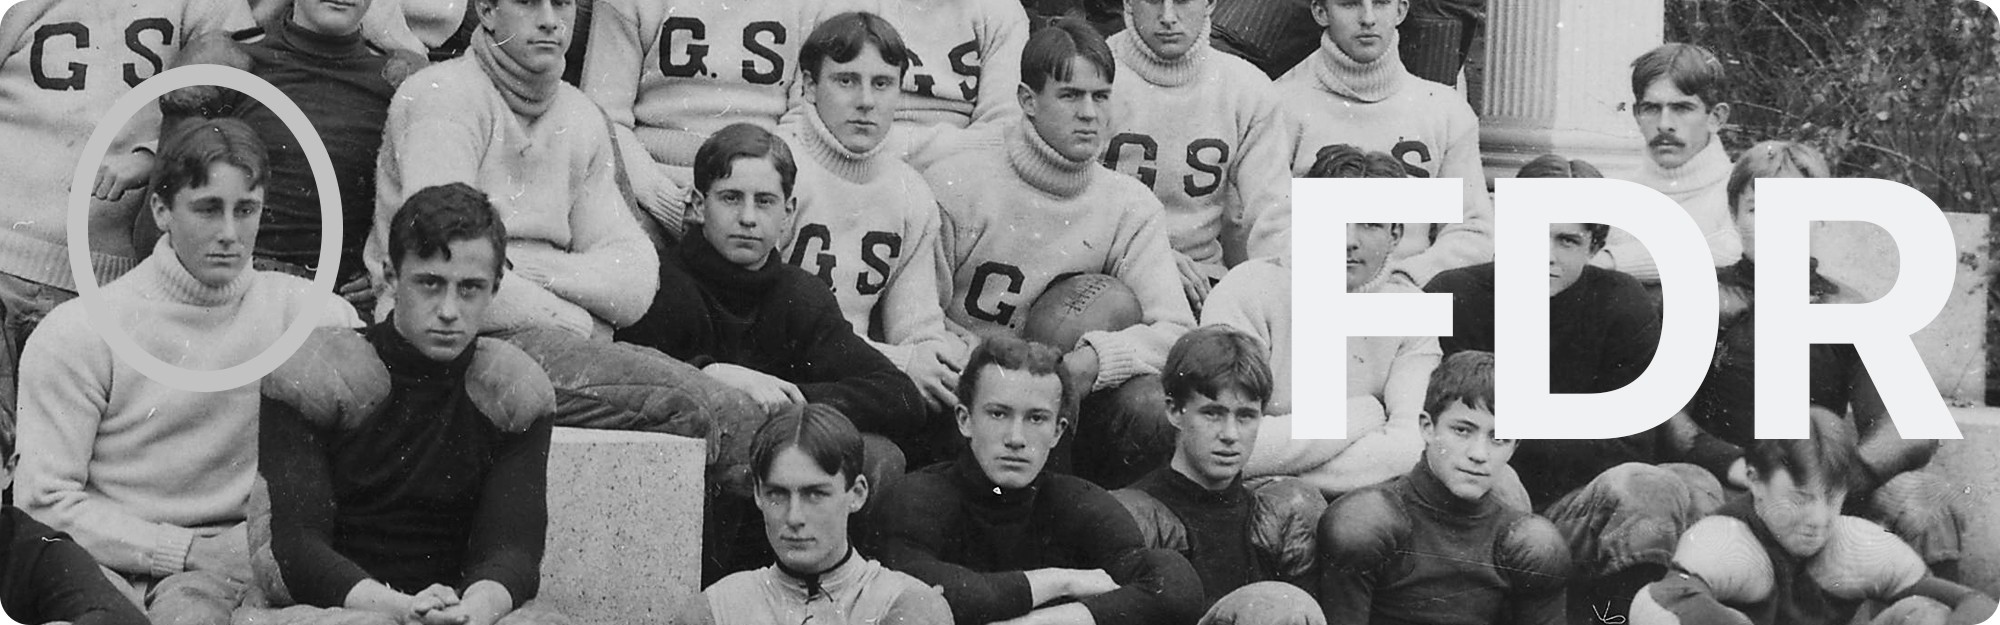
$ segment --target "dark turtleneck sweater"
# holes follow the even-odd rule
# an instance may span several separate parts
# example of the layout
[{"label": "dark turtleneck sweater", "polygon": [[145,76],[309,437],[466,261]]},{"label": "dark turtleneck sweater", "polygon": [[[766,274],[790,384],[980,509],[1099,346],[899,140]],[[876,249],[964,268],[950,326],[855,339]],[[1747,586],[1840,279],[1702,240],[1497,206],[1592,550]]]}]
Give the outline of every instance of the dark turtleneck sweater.
[{"label": "dark turtleneck sweater", "polygon": [[35,624],[63,621],[78,625],[147,625],[147,618],[105,578],[100,567],[87,551],[68,536],[40,523],[16,507],[0,507],[0,611],[16,622]]},{"label": "dark turtleneck sweater", "polygon": [[539,417],[524,431],[510,434],[475,406],[465,382],[479,347],[476,342],[451,362],[432,361],[395,330],[392,316],[365,331],[391,378],[391,392],[381,409],[350,429],[310,423],[283,402],[265,400],[260,438],[261,469],[270,486],[272,510],[272,550],[287,586],[297,603],[327,607],[340,607],[354,585],[371,578],[402,592],[412,593],[437,583],[463,590],[481,579],[504,585],[518,605],[536,596],[546,525],[546,467],[553,420]]},{"label": "dark turtleneck sweater", "polygon": [[1329,623],[1475,625],[1560,623],[1564,611],[1563,587],[1570,559],[1561,536],[1548,521],[1503,505],[1490,493],[1473,502],[1458,497],[1431,471],[1427,462],[1419,462],[1409,474],[1348,494],[1330,506],[1320,525],[1321,561],[1325,563],[1317,594]]},{"label": "dark turtleneck sweater", "polygon": [[[1550,391],[1554,393],[1600,393],[1624,387],[1645,372],[1658,347],[1662,320],[1649,294],[1636,279],[1618,272],[1587,265],[1576,282],[1550,298]],[[1627,462],[1659,462],[1667,450],[1659,427],[1630,437],[1599,440],[1523,440],[1512,461],[1538,510],[1544,508],[1608,469]],[[1423,288],[1427,292],[1453,295],[1453,336],[1438,337],[1445,356],[1464,350],[1494,351],[1496,343],[1495,264],[1490,262],[1442,272]],[[1505,354],[1495,354],[1504,363]]]},{"label": "dark turtleneck sweater", "polygon": [[985,623],[1021,616],[1035,608],[1025,572],[1044,568],[1103,569],[1120,587],[1114,591],[1078,600],[1100,625],[1193,623],[1202,604],[1199,577],[1183,557],[1165,549],[1145,549],[1143,537],[1128,512],[1107,492],[1083,479],[1044,471],[1027,487],[1003,490],[988,479],[969,450],[953,462],[936,464],[909,475],[886,490],[870,524],[883,564],[941,588],[958,624]]},{"label": "dark turtleneck sweater", "polygon": [[1203,585],[1206,607],[1212,604],[1228,593],[1255,582],[1280,579],[1262,558],[1256,556],[1251,538],[1251,520],[1255,501],[1239,478],[1221,491],[1210,491],[1169,467],[1160,467],[1127,487],[1146,493],[1173,512],[1185,529],[1189,549],[1182,554],[1194,567]]},{"label": "dark turtleneck sweater", "polygon": [[[314,33],[286,19],[265,27],[263,36],[242,46],[254,62],[252,73],[277,87],[302,110],[327,149],[337,179],[342,225],[340,280],[345,281],[363,274],[362,246],[372,225],[375,208],[375,168],[393,88],[381,75],[389,57],[369,47],[358,32],[345,37]],[[267,143],[269,166],[265,208],[255,254],[307,268],[318,266],[321,225],[318,185],[300,143],[267,104],[235,92],[226,112],[249,123]]]},{"label": "dark turtleneck sweater", "polygon": [[842,411],[861,431],[894,436],[916,427],[925,415],[923,400],[913,382],[888,359],[854,332],[826,284],[803,270],[780,261],[775,251],[757,271],[734,264],[711,247],[699,226],[691,226],[687,235],[660,259],[660,287],[649,311],[636,323],[617,332],[617,340],[653,348],[697,367],[726,362],[762,372],[795,384],[809,402],[829,404]]}]

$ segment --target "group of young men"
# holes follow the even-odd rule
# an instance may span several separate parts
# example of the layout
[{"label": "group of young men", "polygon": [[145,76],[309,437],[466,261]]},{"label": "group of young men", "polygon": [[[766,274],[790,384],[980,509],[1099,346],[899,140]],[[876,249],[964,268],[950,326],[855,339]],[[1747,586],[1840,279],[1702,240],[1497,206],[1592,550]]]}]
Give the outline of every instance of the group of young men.
[{"label": "group of young men", "polygon": [[[1901,440],[1852,348],[1813,346],[1813,439],[1750,439],[1754,179],[1830,174],[1812,150],[1782,141],[1754,146],[1732,163],[1715,133],[1729,115],[1722,64],[1702,48],[1669,43],[1632,63],[1633,117],[1647,139],[1641,182],[1675,199],[1704,227],[1725,289],[1719,355],[1695,401],[1661,428],[1608,442],[1495,438],[1492,209],[1478,151],[1478,121],[1462,94],[1404,68],[1397,43],[1411,0],[1310,0],[1318,47],[1278,78],[1210,44],[1214,31],[1238,45],[1284,35],[1211,25],[1219,0],[1122,0],[1123,25],[1033,18],[1014,0],[597,0],[578,69],[572,0],[176,0],[150,3],[26,0],[0,23],[0,161],[11,183],[0,199],[0,290],[10,378],[0,438],[18,480],[0,525],[0,604],[19,622],[523,624],[569,622],[538,600],[549,443],[554,426],[656,431],[707,440],[703,585],[676,623],[1557,623],[1626,615],[1636,623],[1838,622],[1872,609],[1878,622],[1978,622],[1995,603],[1957,581],[1959,503],[1925,466],[1937,443]],[[1350,340],[1346,439],[1293,440],[1290,313],[1291,177],[1460,177],[1466,187],[1463,222],[1349,224],[1345,290],[1453,294],[1454,335]],[[1661,322],[1650,255],[1627,235],[1596,223],[1550,226],[1551,391],[1596,393],[1629,384],[1653,359]],[[300,141],[264,101],[209,87],[174,92],[129,121],[98,119],[122,94],[165,68],[205,62],[240,67],[281,89],[306,113],[334,165],[344,228],[339,266],[318,266],[320,190]],[[1029,330],[1038,299],[1079,277],[1107,276],[1137,312],[1054,345]],[[248,362],[299,320],[318,326],[297,353],[253,385],[197,392],[185,380]],[[65,233],[68,171],[78,159],[100,157],[87,233]],[[1522,177],[1598,177],[1592,165],[1550,154],[1523,167]],[[101,294],[78,300],[67,246],[87,242]],[[184,377],[153,377],[104,333],[109,323]],[[100,122],[124,124],[107,155],[83,155],[78,139]],[[1814,273],[1815,301],[1851,301],[1854,290]],[[315,272],[336,271],[335,292],[314,289]]]}]

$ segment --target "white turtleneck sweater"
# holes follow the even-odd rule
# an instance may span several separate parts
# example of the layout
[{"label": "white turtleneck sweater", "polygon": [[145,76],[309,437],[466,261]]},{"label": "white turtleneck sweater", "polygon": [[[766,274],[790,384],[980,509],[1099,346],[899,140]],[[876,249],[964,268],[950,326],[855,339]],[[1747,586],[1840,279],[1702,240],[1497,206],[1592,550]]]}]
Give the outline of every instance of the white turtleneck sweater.
[{"label": "white turtleneck sweater", "polygon": [[1271,82],[1254,66],[1240,58],[1210,49],[1206,15],[1191,29],[1198,35],[1192,50],[1172,62],[1159,57],[1132,31],[1129,27],[1107,40],[1115,58],[1113,136],[1103,157],[1108,168],[1133,176],[1150,188],[1166,209],[1171,245],[1176,252],[1220,270],[1224,260],[1222,232],[1231,226],[1250,230],[1244,258],[1288,255],[1290,250],[1290,188],[1292,139],[1280,117],[1280,104]]},{"label": "white turtleneck sweater", "polygon": [[758,625],[806,623],[819,624],[933,625],[953,622],[950,608],[940,591],[905,573],[894,571],[851,551],[849,557],[832,569],[814,576],[817,588],[776,565],[729,575],[688,600],[677,617],[670,621],[682,625]]},{"label": "white turtleneck sweater", "polygon": [[939,253],[939,207],[927,182],[912,167],[885,151],[886,142],[866,153],[856,153],[842,146],[820,118],[815,107],[808,103],[798,122],[781,129],[799,156],[794,195],[799,205],[794,230],[781,258],[828,282],[845,317],[858,333],[907,373],[914,346],[934,341],[943,354],[962,352],[963,348],[945,325],[939,290],[951,277]]},{"label": "white turtleneck sweater", "polygon": [[[1704,235],[1715,267],[1725,267],[1736,263],[1742,256],[1741,238],[1734,226],[1728,206],[1726,189],[1732,166],[1719,138],[1712,136],[1707,146],[1679,167],[1672,169],[1661,168],[1648,154],[1642,156],[1642,166],[1629,178],[1671,198],[1690,214]],[[1658,268],[1650,252],[1628,232],[1613,228],[1608,235],[1605,248],[1593,260],[1593,264],[1626,273],[1646,283],[1655,284],[1660,280]]]},{"label": "white turtleneck sweater", "polygon": [[254,383],[222,392],[186,392],[154,380],[114,354],[87,318],[90,307],[104,307],[144,351],[168,364],[196,371],[220,370],[243,363],[271,346],[304,308],[321,309],[320,325],[354,327],[360,322],[352,307],[334,294],[316,290],[311,282],[285,274],[247,270],[223,288],[206,286],[186,271],[163,236],[152,255],[92,298],[80,298],[55,307],[30,338],[21,361],[18,504],[37,519],[76,538],[100,563],[123,573],[162,577],[182,571],[192,539],[243,521],[256,470],[259,386]]},{"label": "white turtleneck sweater", "polygon": [[1195,323],[1168,244],[1167,224],[1157,198],[1134,179],[1105,169],[1093,160],[1071,162],[1040,138],[1024,119],[992,129],[969,150],[950,157],[924,172],[942,206],[941,249],[951,270],[953,289],[946,303],[946,316],[964,335],[999,331],[1019,335],[1031,306],[1057,278],[1080,273],[1103,273],[1117,278],[1133,290],[1142,307],[1142,323],[1116,332],[1096,331],[1083,334],[1082,343],[1096,348],[1101,364],[1093,389],[1113,388],[1134,376],[1158,372],[1171,345]]},{"label": "white turtleneck sweater", "polygon": [[1323,147],[1346,143],[1363,150],[1386,152],[1406,164],[1405,169],[1415,177],[1458,178],[1464,182],[1463,222],[1444,225],[1433,240],[1420,234],[1430,232],[1430,224],[1408,224],[1402,244],[1392,256],[1391,270],[1407,271],[1420,286],[1442,271],[1493,260],[1493,213],[1479,153],[1478,120],[1463,96],[1449,87],[1417,78],[1402,66],[1392,28],[1384,57],[1365,65],[1354,61],[1324,36],[1319,50],[1276,82],[1287,106],[1287,118],[1298,124],[1292,173],[1303,178]]}]

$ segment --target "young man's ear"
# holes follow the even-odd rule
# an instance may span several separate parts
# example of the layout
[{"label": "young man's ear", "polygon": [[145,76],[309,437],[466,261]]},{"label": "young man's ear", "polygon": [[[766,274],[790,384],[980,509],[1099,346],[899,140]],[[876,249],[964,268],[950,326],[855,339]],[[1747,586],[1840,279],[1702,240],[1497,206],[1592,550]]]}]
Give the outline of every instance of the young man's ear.
[{"label": "young man's ear", "polygon": [[1399,244],[1405,233],[1406,227],[1405,223],[1395,222],[1390,225],[1390,233],[1392,241],[1392,248],[1397,244]]},{"label": "young man's ear", "polygon": [[1313,18],[1320,28],[1323,30],[1329,27],[1331,22],[1331,16],[1326,5],[1330,0],[1309,0],[1310,8]]},{"label": "young man's ear", "polygon": [[1711,124],[1713,127],[1712,132],[1719,134],[1722,127],[1727,123],[1731,107],[1727,102],[1718,102],[1709,107],[1709,113]]},{"label": "young man's ear", "polygon": [[864,507],[870,494],[869,483],[865,475],[857,475],[849,489],[855,496],[849,503],[849,514],[856,513]]},{"label": "young man's ear", "polygon": [[800,71],[800,82],[804,98],[807,103],[818,106],[817,97],[815,92],[815,88],[818,81],[815,72]]},{"label": "young man's ear", "polygon": [[148,193],[148,201],[156,228],[163,234],[168,233],[168,227],[171,209],[167,204],[166,200],[156,193]]},{"label": "young man's ear", "polygon": [[1035,91],[1024,83],[1017,84],[1017,99],[1024,116],[1032,123],[1039,112],[1035,110]]},{"label": "young man's ear", "polygon": [[685,225],[702,225],[705,221],[705,195],[700,189],[690,188],[688,192],[688,203],[683,212],[682,218]]},{"label": "young man's ear", "polygon": [[1392,28],[1399,26],[1405,21],[1409,14],[1410,0],[1398,0],[1396,16]]},{"label": "young man's ear", "polygon": [[961,403],[954,407],[954,418],[961,436],[967,439],[971,439],[971,415],[968,407]]}]

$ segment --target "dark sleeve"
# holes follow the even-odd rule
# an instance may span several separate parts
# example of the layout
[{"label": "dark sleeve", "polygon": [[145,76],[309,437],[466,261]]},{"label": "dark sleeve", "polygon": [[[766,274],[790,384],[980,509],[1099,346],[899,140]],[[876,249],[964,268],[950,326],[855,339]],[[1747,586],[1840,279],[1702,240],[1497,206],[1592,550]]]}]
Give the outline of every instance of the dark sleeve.
[{"label": "dark sleeve", "polygon": [[1424,292],[1446,294],[1452,297],[1453,330],[1451,335],[1438,337],[1444,358],[1461,351],[1472,350],[1493,351],[1493,327],[1495,315],[1490,288],[1480,289],[1479,275],[1473,272],[1480,266],[1446,270],[1439,274],[1423,287]]},{"label": "dark sleeve", "polygon": [[964,538],[959,518],[962,513],[948,478],[932,473],[911,474],[886,490],[871,520],[880,561],[889,568],[908,574],[941,589],[957,623],[987,623],[1022,616],[1034,608],[1030,586],[1023,571],[983,573],[943,560],[942,554],[950,541]]},{"label": "dark sleeve", "polygon": [[[1860,438],[1859,457],[1872,478],[1865,488],[1853,489],[1857,491],[1872,490],[1896,475],[1925,466],[1936,452],[1942,442],[1934,440],[1905,440],[1896,430],[1889,416],[1886,404],[1856,349],[1851,345],[1837,345],[1837,353],[1849,363],[1851,392],[1851,413]],[[1836,413],[1842,412],[1841,407],[1832,407]]]},{"label": "dark sleeve", "polygon": [[1606,303],[1614,315],[1606,335],[1604,359],[1600,364],[1601,377],[1598,381],[1599,391],[1606,391],[1624,387],[1644,373],[1653,360],[1660,340],[1661,328],[1660,310],[1652,303],[1652,297],[1637,280],[1626,274],[1599,269],[1610,292]]},{"label": "dark sleeve", "polygon": [[298,603],[320,607],[341,607],[353,586],[371,577],[364,569],[334,550],[332,537],[336,515],[324,433],[307,424],[298,411],[283,401],[265,398],[261,405],[259,440],[259,472],[267,482],[271,504],[271,550],[286,588]]},{"label": "dark sleeve", "polygon": [[507,588],[517,608],[538,594],[547,520],[546,499],[546,470],[553,425],[552,417],[542,417],[522,433],[508,435],[495,463],[486,476],[474,516],[461,592],[477,581],[491,580]]},{"label": "dark sleeve", "polygon": [[1374,488],[1351,493],[1335,501],[1320,519],[1317,533],[1321,568],[1317,596],[1329,623],[1370,623],[1375,589],[1383,583],[1382,576],[1410,529],[1409,522],[1384,489]]},{"label": "dark sleeve", "polygon": [[915,428],[926,414],[923,398],[913,381],[883,354],[860,337],[841,313],[837,302],[823,284],[808,276],[810,283],[796,290],[807,305],[798,308],[814,316],[809,322],[809,336],[793,368],[800,376],[793,381],[809,402],[829,404],[841,410],[861,431],[886,435],[898,434]]},{"label": "dark sleeve", "polygon": [[1571,557],[1563,537],[1553,524],[1539,516],[1527,515],[1504,528],[1495,545],[1494,562],[1509,586],[1502,610],[1502,622],[1529,625],[1561,625],[1565,616],[1566,602],[1565,586],[1570,576]]},{"label": "dark sleeve", "polygon": [[1733,463],[1745,455],[1745,450],[1710,433],[1696,424],[1694,432],[1694,436],[1689,447],[1685,453],[1686,460],[1704,468],[1726,487],[1730,486],[1728,472]]},{"label": "dark sleeve", "polygon": [[1059,540],[1076,541],[1069,547],[1087,555],[1089,563],[1103,568],[1121,588],[1077,601],[1086,607],[1099,625],[1134,624],[1193,624],[1201,615],[1205,597],[1199,576],[1185,558],[1172,550],[1146,548],[1142,534],[1128,512],[1110,493],[1079,479],[1051,480],[1044,505],[1059,505],[1053,535]]},{"label": "dark sleeve", "polygon": [[[5,597],[0,602],[5,604],[7,614],[30,625],[55,621],[67,621],[77,625],[147,625],[148,619],[106,579],[100,567],[88,552],[68,537],[10,507],[5,510],[15,530],[11,555],[24,561],[6,563]],[[17,589],[26,595],[14,594]]]},{"label": "dark sleeve", "polygon": [[705,311],[705,299],[698,286],[688,277],[680,259],[678,245],[670,245],[660,252],[659,289],[648,310],[632,325],[615,330],[614,340],[651,348],[700,369],[716,361],[711,354],[697,353],[702,350],[694,344],[693,337],[709,327],[699,311]]}]

